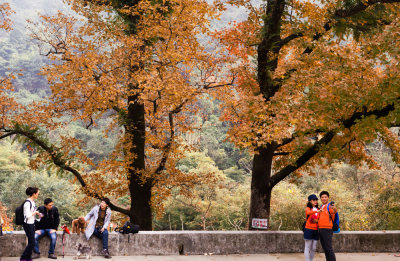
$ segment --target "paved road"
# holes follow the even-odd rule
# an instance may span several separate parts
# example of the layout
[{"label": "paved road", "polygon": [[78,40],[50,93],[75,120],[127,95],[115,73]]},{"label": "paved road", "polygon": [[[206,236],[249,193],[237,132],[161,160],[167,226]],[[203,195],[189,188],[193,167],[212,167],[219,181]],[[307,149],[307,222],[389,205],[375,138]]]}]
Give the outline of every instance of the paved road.
[{"label": "paved road", "polygon": [[[210,255],[172,256],[117,256],[112,258],[111,260],[120,261],[187,261],[225,261],[229,260],[236,261],[240,260],[253,261],[303,261],[305,257],[301,254],[271,254],[265,255],[256,254],[252,255]],[[400,261],[400,257],[395,257],[393,253],[337,253],[335,258],[339,261],[391,261],[393,260]],[[20,259],[16,257],[0,257],[0,261],[17,261]],[[324,254],[318,253],[314,259],[314,261],[324,261],[325,259]],[[76,260],[71,256],[67,256],[63,258],[58,256],[58,260],[63,261],[69,261]],[[92,257],[91,261],[106,261],[103,257],[96,256]],[[42,261],[44,260],[49,261],[48,257],[43,257],[35,260]],[[84,258],[79,260],[85,260]]]}]

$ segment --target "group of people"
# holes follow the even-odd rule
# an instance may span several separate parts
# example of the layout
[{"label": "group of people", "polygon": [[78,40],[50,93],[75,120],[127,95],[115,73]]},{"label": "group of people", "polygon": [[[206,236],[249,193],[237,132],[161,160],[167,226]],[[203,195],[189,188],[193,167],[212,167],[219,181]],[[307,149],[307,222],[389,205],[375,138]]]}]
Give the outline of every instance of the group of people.
[{"label": "group of people", "polygon": [[327,191],[323,191],[319,194],[322,205],[323,206],[319,207],[318,202],[318,197],[314,194],[308,196],[308,201],[307,206],[305,210],[306,218],[306,223],[304,231],[304,235],[305,245],[304,253],[306,261],[312,261],[314,257],[318,241],[320,241],[327,261],[336,261],[335,254],[332,247],[333,229],[333,220],[337,211],[337,209],[334,204],[334,202],[329,202],[329,194]]},{"label": "group of people", "polygon": [[[46,235],[50,237],[50,246],[48,254],[48,258],[53,259],[58,259],[54,252],[56,244],[56,232],[60,223],[59,213],[53,202],[49,197],[44,200],[44,205],[36,208],[35,200],[38,198],[40,191],[37,187],[28,187],[26,190],[26,194],[28,198],[23,205],[24,220],[23,227],[24,230],[28,239],[28,244],[20,258],[21,261],[30,261],[36,258],[40,258],[39,243],[40,238]],[[110,202],[108,198],[103,198],[99,205],[94,206],[91,210],[85,217],[81,217],[73,221],[73,233],[74,231],[74,227],[78,229],[76,233],[84,232],[87,240],[93,235],[101,239],[103,247],[103,253],[105,258],[111,258],[108,249],[108,228],[111,218],[111,211],[108,206]]]}]

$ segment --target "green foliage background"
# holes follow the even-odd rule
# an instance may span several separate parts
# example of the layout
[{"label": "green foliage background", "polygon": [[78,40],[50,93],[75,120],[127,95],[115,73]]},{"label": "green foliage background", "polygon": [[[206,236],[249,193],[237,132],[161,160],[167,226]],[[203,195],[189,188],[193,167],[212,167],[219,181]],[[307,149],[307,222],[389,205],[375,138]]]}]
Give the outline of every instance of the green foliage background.
[{"label": "green foliage background", "polygon": [[[226,140],[226,133],[230,123],[220,120],[219,101],[204,97],[196,105],[201,113],[192,117],[199,127],[197,132],[181,135],[195,150],[187,152],[186,157],[179,162],[177,168],[187,173],[194,173],[200,176],[212,173],[219,179],[213,183],[196,184],[190,197],[181,193],[182,188],[173,188],[172,196],[166,201],[163,212],[154,214],[154,230],[240,230],[248,228],[248,214],[250,195],[250,178],[252,157],[248,152],[237,149],[233,144]],[[378,139],[368,146],[371,155],[377,159],[381,166],[380,170],[370,170],[366,168],[357,168],[339,160],[330,166],[323,166],[314,169],[313,173],[304,173],[303,177],[284,181],[273,190],[270,225],[272,230],[299,230],[305,216],[304,212],[307,196],[313,193],[317,194],[322,190],[329,191],[339,210],[342,230],[380,230],[399,229],[400,225],[400,168],[391,160],[390,153]],[[28,165],[31,157],[35,152],[26,153],[26,148],[14,143],[9,139],[0,142],[0,201],[8,208],[7,215],[11,217],[16,206],[25,199],[25,188],[32,185],[40,188],[41,193],[37,203],[41,205],[44,198],[51,197],[60,211],[63,223],[69,224],[72,219],[85,214],[93,205],[94,201],[81,206],[82,196],[77,187],[70,182],[71,176],[59,176],[51,169],[31,170]],[[46,79],[38,75],[40,68],[48,62],[44,57],[40,56],[37,47],[30,41],[25,25],[25,18],[36,18],[38,10],[46,10],[46,14],[66,7],[59,1],[38,0],[32,1],[14,0],[10,3],[16,14],[12,17],[15,22],[13,31],[0,33],[0,76],[10,71],[20,71],[24,74],[15,80],[17,91],[14,95],[20,102],[25,103],[42,100],[49,92]],[[108,124],[108,120],[105,116],[94,129],[89,130],[80,122],[71,123],[66,131],[71,135],[81,139],[87,152],[94,162],[99,162],[110,153],[116,142],[116,134],[110,133],[106,140],[102,135]],[[229,10],[221,20],[225,23],[237,15],[236,10]],[[120,204],[126,204],[127,196],[118,199]],[[50,135],[52,142],[57,143],[57,135]],[[369,22],[375,23],[372,13]],[[336,29],[348,28],[344,25]]]}]

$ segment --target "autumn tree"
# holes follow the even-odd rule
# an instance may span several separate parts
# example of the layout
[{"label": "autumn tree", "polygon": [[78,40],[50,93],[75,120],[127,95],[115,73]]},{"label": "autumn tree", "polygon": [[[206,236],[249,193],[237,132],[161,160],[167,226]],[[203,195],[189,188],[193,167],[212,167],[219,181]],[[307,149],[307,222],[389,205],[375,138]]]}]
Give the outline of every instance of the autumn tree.
[{"label": "autumn tree", "polygon": [[[36,102],[15,111],[4,110],[2,114],[1,138],[12,136],[38,153],[31,166],[36,167],[43,163],[52,165],[64,172],[71,173],[86,195],[97,198],[107,196],[113,199],[110,205],[111,209],[126,215],[144,230],[152,230],[152,207],[161,208],[160,202],[170,193],[171,187],[183,184],[190,186],[196,175],[188,175],[175,168],[175,163],[182,155],[183,147],[178,134],[190,131],[191,122],[187,112],[197,109],[193,105],[197,97],[208,90],[231,84],[232,82],[221,82],[218,76],[220,72],[217,61],[197,39],[200,34],[207,36],[209,19],[215,16],[216,10],[203,1],[196,0],[180,1],[137,0],[133,1],[81,0],[70,0],[69,3],[76,16],[60,13],[54,16],[41,16],[41,23],[31,22],[32,37],[39,45],[42,54],[53,60],[53,64],[41,70],[50,83],[51,95],[47,102]],[[118,132],[118,142],[107,158],[95,164],[82,147],[80,140],[68,134],[68,123],[79,121],[88,128],[94,128],[99,120],[107,117],[112,120],[104,136],[110,131]],[[119,205],[116,199],[129,197],[127,206]],[[50,138],[54,135],[58,136],[56,143]]]},{"label": "autumn tree", "polygon": [[393,158],[398,163],[399,141],[389,128],[399,124],[399,37],[400,7],[397,0],[342,0],[326,1],[268,0],[257,6],[251,0],[231,0],[224,3],[247,8],[248,15],[246,20],[236,23],[215,35],[230,53],[226,60],[235,66],[234,70],[238,75],[237,87],[218,92],[218,97],[224,100],[225,120],[231,122],[230,137],[239,147],[248,149],[254,153],[252,168],[250,218],[270,218],[271,191],[280,182],[287,178],[300,176],[317,164],[328,165],[336,159],[357,165],[364,161],[372,168],[378,166],[365,150],[365,145],[379,136],[391,150]]},{"label": "autumn tree", "polygon": [[[9,74],[0,76],[0,107],[4,110],[14,109],[16,104],[13,99],[4,94],[6,92],[13,91],[12,80],[14,78],[13,74],[9,73]],[[11,21],[9,17],[12,12],[13,12],[10,7],[8,3],[2,3],[0,6],[0,30],[11,31]],[[11,219],[8,217],[6,212],[7,208],[3,206],[2,202],[0,202],[0,224],[3,230],[11,230]]]},{"label": "autumn tree", "polygon": [[1,4],[0,5],[0,29],[8,31],[11,30],[11,26],[12,24],[9,16],[13,12],[10,7],[8,3],[3,3]]},{"label": "autumn tree", "polygon": [[[4,93],[6,93],[13,90],[12,80],[14,79],[14,74],[11,73],[13,72],[6,72],[6,75],[0,75],[0,106],[2,107],[3,111],[11,109],[14,109],[15,104],[13,99],[9,97]],[[11,21],[9,16],[13,13],[8,3],[3,3],[1,4],[0,5],[0,30],[9,31],[11,30]]]}]

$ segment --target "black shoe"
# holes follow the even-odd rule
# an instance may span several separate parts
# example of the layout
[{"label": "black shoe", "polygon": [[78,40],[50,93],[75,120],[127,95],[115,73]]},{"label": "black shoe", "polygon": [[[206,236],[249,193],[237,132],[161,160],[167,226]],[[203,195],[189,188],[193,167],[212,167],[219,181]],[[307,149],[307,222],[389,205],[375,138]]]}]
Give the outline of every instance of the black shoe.
[{"label": "black shoe", "polygon": [[49,253],[48,258],[53,259],[57,259],[57,256],[53,255],[55,254],[50,254]]},{"label": "black shoe", "polygon": [[103,254],[105,258],[110,259],[111,257],[107,249],[103,249]]},{"label": "black shoe", "polygon": [[33,252],[32,255],[32,259],[36,259],[40,258],[40,253]]}]

